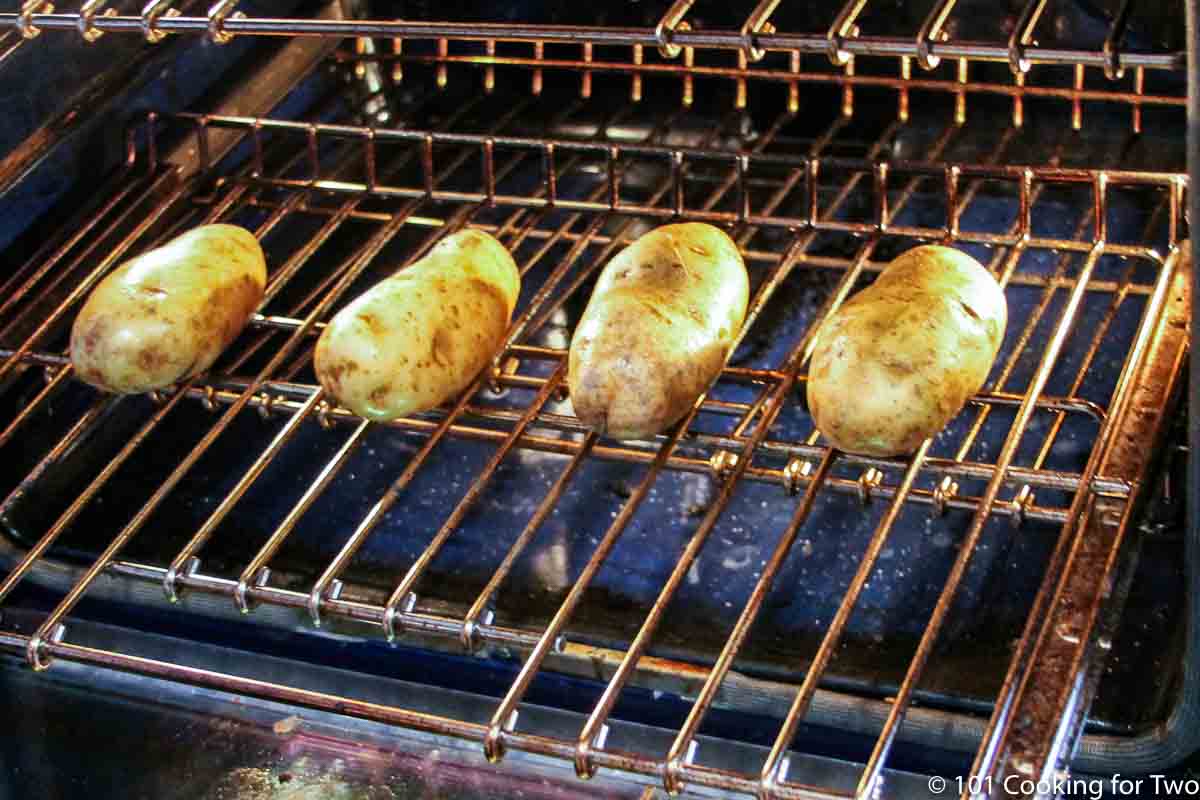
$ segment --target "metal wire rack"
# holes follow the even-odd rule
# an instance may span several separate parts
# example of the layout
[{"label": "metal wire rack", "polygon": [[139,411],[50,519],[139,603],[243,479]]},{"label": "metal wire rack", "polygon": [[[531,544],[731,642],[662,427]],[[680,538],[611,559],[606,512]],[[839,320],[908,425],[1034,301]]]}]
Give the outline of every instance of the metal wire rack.
[{"label": "metal wire rack", "polygon": [[[910,92],[951,92],[958,96],[961,116],[969,93],[1011,97],[1015,125],[1023,124],[1025,100],[1049,98],[1069,102],[1073,127],[1082,127],[1081,104],[1088,102],[1130,105],[1134,130],[1140,129],[1142,107],[1183,107],[1184,98],[1173,92],[1146,91],[1147,72],[1181,71],[1185,53],[1126,46],[1131,18],[1137,16],[1137,3],[1127,0],[1114,15],[1099,46],[1089,50],[1073,44],[1038,43],[1048,18],[1046,0],[1027,0],[1016,17],[1001,26],[999,13],[990,39],[956,40],[950,35],[965,4],[955,0],[935,1],[913,36],[899,36],[891,29],[875,32],[859,28],[871,9],[865,0],[848,0],[821,31],[779,32],[771,21],[779,0],[761,0],[736,28],[693,29],[688,19],[707,5],[696,0],[675,0],[654,26],[626,27],[338,18],[276,18],[247,16],[234,0],[215,2],[203,16],[185,13],[169,0],[150,0],[138,15],[123,14],[105,2],[85,2],[76,12],[62,12],[45,0],[26,0],[18,12],[0,13],[1,53],[48,31],[70,31],[93,43],[107,33],[135,34],[155,43],[171,36],[200,35],[222,45],[240,36],[357,38],[353,57],[362,71],[367,63],[387,65],[394,79],[401,79],[405,64],[436,64],[438,85],[445,85],[449,65],[482,69],[484,90],[493,91],[497,67],[530,71],[533,93],[539,92],[545,72],[568,72],[580,75],[582,95],[589,95],[592,75],[628,74],[632,100],[641,100],[643,79],[671,76],[679,81],[681,102],[691,105],[696,79],[723,79],[735,84],[735,107],[746,108],[749,85],[787,86],[787,108],[799,110],[799,86],[818,80],[844,86],[848,106],[857,87],[884,87],[897,90],[901,118],[907,115]],[[993,63],[1008,64],[1011,83],[992,77],[972,78],[978,67]],[[1034,66],[1071,69],[1069,83],[1039,81]],[[815,55],[841,73],[805,68],[802,58]],[[870,64],[889,66],[884,71],[856,69],[859,58]],[[1089,80],[1087,70],[1094,70],[1100,81]]]},{"label": "metal wire rack", "polygon": [[151,0],[137,16],[120,14],[104,2],[86,2],[76,13],[57,13],[49,0],[26,0],[19,11],[0,14],[0,24],[32,39],[43,30],[71,30],[92,42],[108,32],[138,33],[154,43],[171,34],[202,34],[221,44],[239,35],[367,37],[509,41],[653,47],[669,58],[677,58],[685,48],[714,48],[743,51],[750,61],[760,61],[769,49],[824,54],[838,67],[854,56],[867,55],[916,58],[923,68],[933,69],[942,58],[1006,61],[1016,73],[1027,72],[1033,64],[1081,65],[1103,68],[1115,78],[1125,67],[1176,69],[1183,65],[1183,52],[1124,51],[1123,43],[1134,4],[1126,1],[1111,23],[1102,47],[1096,51],[1038,46],[1033,39],[1047,4],[1042,0],[1029,0],[1003,43],[950,40],[948,24],[959,0],[940,0],[934,4],[916,35],[909,39],[860,31],[856,24],[868,3],[863,0],[847,0],[826,31],[789,33],[776,31],[770,20],[779,5],[778,0],[762,0],[752,9],[738,30],[693,30],[686,20],[698,0],[675,0],[654,27],[643,29],[503,23],[486,24],[363,19],[335,20],[252,18],[237,9],[238,0],[221,0],[210,7],[204,16],[185,16],[168,0]]},{"label": "metal wire rack", "polygon": [[[842,115],[804,150],[775,146],[792,113],[786,111],[748,148],[721,147],[719,126],[704,131],[688,147],[663,142],[678,116],[669,112],[633,143],[602,123],[576,138],[558,132],[581,111],[569,105],[540,137],[513,132],[521,104],[480,133],[463,133],[453,116],[436,129],[213,115],[152,115],[131,135],[128,167],[101,191],[99,203],[14,273],[0,293],[0,380],[43,366],[48,381],[0,432],[0,446],[19,437],[70,382],[72,367],[53,343],[77,304],[114,265],[187,225],[259,215],[255,232],[269,247],[273,233],[303,217],[313,232],[273,262],[264,309],[215,371],[158,396],[139,427],[0,582],[0,602],[51,558],[57,541],[118,470],[186,403],[197,401],[213,413],[210,426],[89,565],[34,634],[0,633],[0,646],[23,653],[37,670],[68,659],[226,689],[479,741],[493,760],[514,749],[565,759],[584,777],[603,767],[657,778],[671,791],[698,784],[771,798],[845,793],[788,781],[788,751],[900,514],[915,504],[969,515],[961,545],[891,703],[856,792],[869,796],[882,773],[915,694],[985,527],[995,518],[1053,524],[1056,538],[981,741],[972,774],[1036,773],[1060,754],[1063,719],[1075,725],[1082,712],[1078,680],[1117,553],[1138,499],[1187,346],[1192,268],[1183,246],[1186,177],[1176,173],[950,160],[942,156],[960,126],[951,121],[919,160],[883,156],[904,115],[855,158],[825,153],[847,122]],[[451,407],[391,424],[422,442],[306,591],[273,583],[271,563],[304,516],[312,512],[374,426],[332,406],[306,371],[322,323],[402,232],[428,231],[401,259],[409,264],[440,238],[466,225],[492,231],[515,253],[523,275],[541,277],[518,308],[501,355]],[[705,220],[730,227],[756,278],[745,338],[781,285],[800,270],[825,270],[836,276],[815,318],[771,365],[731,366],[677,428],[653,441],[621,444],[600,440],[551,404],[562,399],[565,349],[539,341],[537,334],[640,227],[673,219]],[[944,241],[981,253],[1011,298],[1010,338],[991,381],[946,440],[927,442],[907,461],[835,453],[811,426],[783,438],[777,421],[795,400],[816,325],[882,264],[875,254],[914,241]],[[418,634],[527,652],[522,668],[486,724],[370,703],[70,642],[70,618],[82,598],[112,576],[159,584],[171,601],[190,591],[226,597],[244,613],[261,604],[305,611],[316,625],[343,618],[375,626],[388,639]],[[707,765],[696,739],[787,557],[821,498],[833,491],[886,505],[763,763],[741,772]],[[607,725],[624,688],[633,682],[684,578],[745,482],[776,484],[794,509],[666,755],[606,748]],[[551,656],[571,652],[571,615],[661,475],[678,470],[711,475],[718,489],[636,632],[607,667],[605,689],[575,740],[547,737],[519,723],[523,699]],[[241,19],[226,1],[205,17],[169,17],[156,1],[143,17],[101,16],[90,2],[86,30],[537,39],[683,48],[787,49],[914,58],[1011,58],[1012,49],[940,41],[937,32],[955,4],[942,0],[919,42],[849,34],[861,2],[848,4],[831,39],[765,32],[773,3],[761,4],[741,32],[688,32],[681,24],[690,3],[679,1],[657,31],[526,30],[515,25],[470,32],[453,25]],[[644,467],[547,625],[535,629],[500,624],[491,601],[572,480],[596,459],[629,462]],[[421,603],[421,579],[506,459],[527,449],[560,455],[562,469],[470,606],[451,612]],[[493,444],[490,457],[385,599],[346,596],[345,571],[438,448],[459,438]],[[217,440],[251,407],[278,429],[174,557],[160,564],[126,560],[122,553]],[[306,427],[316,423],[342,443],[234,579],[204,570],[205,549],[215,530]],[[122,401],[96,395],[0,506],[5,515]],[[31,3],[0,21],[29,32],[78,24],[84,17],[49,13]],[[1018,35],[1018,62],[1105,65],[1104,55],[1035,48]],[[168,139],[193,141],[201,171],[186,179],[161,155]],[[1078,215],[1065,235],[1041,225],[1038,211],[1065,194]],[[1100,394],[1084,392],[1103,354],[1125,348],[1114,382]],[[1054,466],[1063,430],[1086,430],[1084,454],[1076,466]],[[1151,211],[1136,233],[1112,224],[1112,204],[1131,200]],[[369,232],[343,258],[326,259],[324,245],[351,224]],[[997,196],[1008,210],[1004,231],[980,224],[974,210]],[[1142,68],[1174,67],[1176,57],[1111,52],[1117,63]],[[852,237],[852,255],[814,253],[814,244],[829,235]],[[1134,307],[1138,321],[1128,342],[1115,343],[1116,318]],[[913,219],[905,213],[914,197],[931,198],[941,217]],[[241,144],[233,156],[218,160],[214,139],[232,130]],[[1000,425],[1002,445],[994,452],[977,446],[986,425]],[[315,271],[319,276],[297,300],[288,288]],[[1041,4],[1030,3],[1025,30],[1033,30]],[[1103,309],[1081,326],[1084,307]]]}]

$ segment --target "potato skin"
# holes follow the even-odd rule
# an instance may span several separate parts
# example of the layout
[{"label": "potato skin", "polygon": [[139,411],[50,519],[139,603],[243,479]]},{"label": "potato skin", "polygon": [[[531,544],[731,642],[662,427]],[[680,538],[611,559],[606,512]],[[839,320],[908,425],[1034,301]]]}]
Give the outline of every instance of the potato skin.
[{"label": "potato skin", "polygon": [[745,318],[750,285],[744,264],[735,243],[720,229],[699,222],[663,226],[644,235],[616,255],[603,271],[573,336],[569,356],[568,383],[576,416],[593,430],[620,439],[646,438],[660,432],[679,420],[719,374]]},{"label": "potato skin", "polygon": [[875,456],[907,455],[945,426],[984,383],[1004,337],[1008,310],[1002,289],[988,271],[967,254],[952,248],[929,244],[905,252],[884,269],[873,284],[848,300],[818,331],[808,376],[807,401],[818,430],[836,447],[847,452]]},{"label": "potato skin", "polygon": [[520,274],[507,249],[493,237],[481,231],[462,230],[438,242],[423,259],[375,285],[338,312],[329,322],[318,341],[314,358],[316,375],[324,389],[341,404],[367,419],[384,421],[434,408],[465,389],[501,346],[520,291]]},{"label": "potato skin", "polygon": [[210,224],[187,231],[162,246],[142,254],[118,267],[95,287],[74,321],[70,342],[71,359],[78,378],[102,390],[130,394],[161,389],[204,372],[236,338],[263,298],[267,275],[264,253],[253,234],[238,225]]}]

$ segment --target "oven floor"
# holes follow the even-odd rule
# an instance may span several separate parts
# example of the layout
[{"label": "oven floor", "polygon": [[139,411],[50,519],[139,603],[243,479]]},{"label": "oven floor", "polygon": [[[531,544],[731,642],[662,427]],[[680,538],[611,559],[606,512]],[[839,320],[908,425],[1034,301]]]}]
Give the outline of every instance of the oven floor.
[{"label": "oven floor", "polygon": [[638,798],[643,787],[611,780],[582,785],[567,771],[554,776],[525,763],[498,768],[487,765],[481,753],[451,744],[392,737],[386,747],[351,743],[313,723],[311,711],[303,716],[275,714],[273,723],[261,708],[229,715],[229,708],[206,713],[124,694],[103,694],[60,678],[36,676],[23,666],[6,658],[0,665],[0,717],[21,721],[0,737],[0,799],[27,797],[88,797],[94,800],[172,797],[205,800],[295,800],[326,797],[330,800],[405,800],[421,798],[464,800],[505,797],[551,798]]},{"label": "oven floor", "polygon": [[[87,797],[91,800],[158,798],[209,800],[433,800],[465,800],[511,798],[534,800],[667,798],[661,789],[644,786],[604,773],[584,784],[562,767],[509,757],[500,767],[486,763],[478,747],[355,722],[327,714],[201,692],[178,691],[146,697],[153,681],[88,669],[88,683],[81,683],[82,670],[74,668],[37,675],[15,659],[0,657],[0,718],[16,722],[0,735],[0,800],[28,797]],[[1167,782],[1200,779],[1200,755],[1157,778],[1142,777],[1142,791],[1119,797],[1162,798],[1185,795],[1163,792]],[[920,797],[927,778],[909,773],[890,773],[890,797]],[[1108,797],[1111,780],[1079,775],[1079,780],[1099,781]],[[95,692],[98,672],[101,680],[116,691]],[[828,759],[824,768],[833,771],[849,766]]]}]

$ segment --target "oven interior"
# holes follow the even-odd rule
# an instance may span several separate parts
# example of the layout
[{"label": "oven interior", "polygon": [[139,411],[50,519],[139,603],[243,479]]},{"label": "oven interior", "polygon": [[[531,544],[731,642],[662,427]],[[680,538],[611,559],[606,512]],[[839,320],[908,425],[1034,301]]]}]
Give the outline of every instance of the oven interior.
[{"label": "oven interior", "polygon": [[[19,37],[18,13],[0,16],[10,26],[1,77],[32,64],[61,80],[48,82],[42,115],[13,122],[17,157],[58,126],[61,139],[0,176],[13,179],[5,203],[8,275],[0,275],[1,646],[43,675],[13,672],[14,697],[33,696],[37,680],[83,681],[119,698],[158,686],[159,702],[261,720],[273,704],[298,704],[327,750],[330,741],[380,741],[399,728],[445,738],[462,757],[521,763],[552,776],[605,774],[619,797],[641,785],[783,795],[920,791],[915,774],[1036,773],[1073,762],[1080,772],[1165,769],[1187,755],[1188,741],[1160,740],[1191,699],[1185,388],[1193,277],[1187,225],[1186,74],[1181,29],[1162,22],[1160,4],[792,3],[751,44],[795,31],[793,48],[606,44],[602,33],[652,30],[672,9],[652,3],[584,10],[551,3],[514,4],[506,17],[470,4],[301,5],[220,19],[231,34],[192,35],[189,20],[213,20],[184,3],[149,45],[116,24],[145,13],[117,4],[95,43],[60,29],[54,12],[35,39]],[[819,437],[804,406],[805,361],[816,324],[898,253],[939,240],[967,250],[1002,280],[1009,308],[1008,333],[984,392],[911,459],[874,459],[835,452]],[[685,425],[647,442],[615,442],[589,434],[574,418],[564,384],[565,349],[600,267],[635,236],[676,218],[721,223],[736,238],[751,276],[752,312],[730,364]],[[318,391],[310,356],[322,324],[346,302],[464,225],[491,231],[513,252],[524,286],[504,352],[465,395],[439,410],[392,423],[369,424],[330,404]],[[161,394],[106,397],[72,379],[65,334],[85,292],[121,261],[202,222],[234,222],[257,233],[272,273],[265,304],[211,372]],[[1024,73],[979,44],[982,57],[949,56],[929,69],[910,51],[883,46],[927,34],[926,23],[948,9],[934,43],[999,42],[1030,29]],[[125,51],[127,74],[70,98],[91,123],[56,116],[55,93],[71,94],[71,74]],[[741,31],[750,9],[686,4],[688,24],[671,41]],[[238,28],[290,16],[331,24],[321,35],[262,37]],[[1119,69],[1072,62],[1060,53],[1110,53],[1115,29]],[[874,46],[842,62],[802,38]],[[409,20],[416,32],[386,37],[369,20]],[[530,25],[544,40],[470,26]],[[371,36],[335,36],[333,22],[360,22]],[[825,39],[854,11],[853,36]],[[195,685],[187,701],[163,687]]]}]

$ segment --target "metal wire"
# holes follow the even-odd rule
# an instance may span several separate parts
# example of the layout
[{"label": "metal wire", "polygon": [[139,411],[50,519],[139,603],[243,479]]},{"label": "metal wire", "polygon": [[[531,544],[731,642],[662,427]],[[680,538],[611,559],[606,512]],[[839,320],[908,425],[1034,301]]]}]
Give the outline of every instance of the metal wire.
[{"label": "metal wire", "polygon": [[[263,118],[184,115],[153,120],[155,136],[190,129],[202,143],[213,128],[233,130],[256,144],[255,162],[199,197],[199,180],[173,185],[169,168],[153,173],[134,189],[113,185],[94,213],[28,263],[2,309],[9,332],[32,329],[0,354],[0,377],[37,364],[57,371],[0,434],[0,444],[16,439],[47,399],[71,383],[68,361],[44,344],[92,286],[164,221],[164,236],[194,217],[219,221],[251,207],[270,211],[256,233],[265,237],[293,213],[319,215],[323,222],[273,273],[267,299],[278,297],[327,240],[353,219],[375,226],[370,237],[282,316],[260,314],[229,356],[225,374],[201,376],[171,393],[0,583],[0,602],[34,570],[77,516],[177,406],[197,400],[218,413],[210,428],[82,575],[34,635],[0,633],[0,646],[22,652],[38,670],[61,657],[313,706],[479,741],[493,760],[512,748],[571,761],[582,776],[606,767],[660,777],[671,791],[693,784],[768,797],[845,794],[787,781],[787,754],[860,594],[903,508],[915,504],[972,511],[972,523],[864,772],[859,794],[874,788],[982,529],[992,518],[1039,519],[1060,525],[1060,549],[1095,493],[1128,504],[1136,497],[1137,477],[1104,475],[1099,454],[1106,441],[1141,424],[1126,411],[1128,394],[1149,357],[1148,340],[1160,329],[1163,292],[1178,259],[1142,243],[1108,242],[1105,229],[1107,194],[1119,184],[1158,199],[1176,246],[1184,178],[1170,173],[1006,164],[1007,136],[984,161],[947,163],[942,157],[960,131],[965,105],[919,161],[881,160],[884,146],[904,120],[883,131],[862,160],[825,155],[850,119],[839,116],[806,154],[781,155],[770,148],[791,117],[785,113],[746,151],[717,147],[721,126],[712,126],[694,148],[660,144],[677,116],[667,113],[641,142],[614,141],[601,131],[587,141],[506,133],[522,111],[514,109],[483,134],[461,133],[452,117],[441,130],[308,123]],[[951,457],[931,456],[928,441],[908,460],[872,459],[832,452],[814,432],[799,442],[775,439],[771,424],[804,374],[815,322],[773,369],[727,368],[717,381],[752,386],[752,402],[700,398],[682,423],[664,436],[646,443],[607,443],[545,407],[562,382],[566,352],[529,342],[628,239],[635,223],[680,218],[731,224],[752,268],[766,270],[742,336],[790,272],[813,266],[841,271],[817,318],[833,313],[863,275],[883,267],[871,259],[880,244],[895,237],[998,246],[990,265],[1004,287],[1032,287],[1042,291],[993,387],[976,398],[974,419]],[[272,585],[270,563],[303,516],[317,507],[370,426],[329,403],[317,386],[296,382],[330,308],[383,247],[408,225],[430,229],[404,256],[411,262],[440,237],[468,224],[492,229],[511,250],[530,245],[520,267],[526,276],[561,244],[565,252],[514,321],[495,364],[447,409],[392,423],[426,439],[306,591]],[[243,613],[261,604],[370,623],[388,637],[415,633],[454,638],[470,649],[493,643],[530,651],[487,724],[407,711],[67,642],[72,610],[103,573],[161,584],[172,600],[184,589],[225,596]],[[889,502],[761,769],[732,772],[700,764],[695,737],[815,502],[830,491]],[[606,748],[607,719],[661,625],[678,586],[744,481],[769,481],[801,497],[665,757]],[[576,739],[549,738],[517,720],[524,697],[552,655],[570,647],[565,630],[585,592],[663,471],[705,472],[719,481],[718,498],[691,536]],[[594,459],[614,459],[647,466],[547,625],[518,629],[495,624],[490,604],[583,465]],[[460,613],[420,606],[420,580],[508,455],[525,447],[567,456],[561,471],[474,600]],[[496,445],[488,461],[381,605],[341,596],[341,574],[441,443],[459,437]],[[242,410],[288,418],[168,565],[122,561],[122,551],[161,502]],[[199,560],[215,529],[265,472],[277,467],[298,429],[310,422],[356,425],[234,580],[205,573]],[[767,31],[773,2],[763,2],[734,41],[723,32],[689,32],[683,0],[655,32],[607,32],[617,42],[685,54],[691,47],[728,46],[749,59],[788,36]],[[1121,305],[1130,297],[1148,297],[1137,341],[1108,404],[1077,397]],[[1042,395],[1086,294],[1106,293],[1106,314],[1089,336],[1065,397]],[[1091,187],[1083,218],[1068,238],[1035,234],[1031,209],[1046,188]],[[1078,474],[1044,468],[1065,418],[1083,414],[1099,428],[1087,466]],[[1002,233],[965,228],[964,215],[985,182],[1008,186],[1018,212],[1010,229]],[[4,513],[120,400],[98,399],[76,420],[0,507]],[[1035,629],[1032,620],[1012,662],[982,764],[990,768],[1026,672]],[[886,56],[972,58],[938,36],[955,3],[936,5],[920,37]],[[351,23],[355,35],[411,36],[414,29],[443,36],[503,40],[521,27],[470,32],[426,23]],[[1003,448],[995,458],[967,459],[985,419],[997,404],[1017,409]],[[244,35],[267,25],[294,32],[292,22],[240,19],[226,2],[204,24],[214,38]],[[866,55],[882,41],[850,30],[864,3],[849,3],[834,42],[836,54]],[[946,202],[941,224],[899,224],[910,198],[932,187]],[[1053,415],[1032,466],[1011,463],[1034,413]],[[862,236],[852,257],[833,257],[807,252],[827,231]],[[490,384],[532,390],[513,408],[482,407],[473,395]],[[139,32],[191,32],[194,18],[168,17],[165,4],[153,2],[154,22],[138,21]],[[635,199],[621,189],[631,163],[660,165],[653,184]],[[541,181],[529,191],[507,192],[505,178],[520,166],[540,165]],[[783,254],[752,250],[756,229],[789,230]],[[1048,277],[1026,274],[1020,266],[1035,250],[1061,253]],[[583,197],[565,191],[564,176],[583,165],[600,177]],[[697,414],[732,416],[732,434],[715,435],[693,429]],[[1026,385],[1005,391],[1018,359],[1033,353],[1040,365]],[[1119,25],[1107,61],[1128,68],[1155,67],[1145,54],[1119,53]],[[1098,262],[1109,255],[1131,259],[1117,281],[1093,279]],[[291,158],[268,175],[262,153],[262,135]],[[87,31],[122,31],[129,17],[93,15]],[[1060,291],[1068,296],[1046,340],[1035,335]],[[1070,494],[1061,506],[1038,506],[1031,492],[1041,486]],[[30,315],[52,298],[51,280],[72,288],[29,328]],[[873,211],[869,220],[849,221],[839,212],[852,197]],[[1048,574],[1037,603],[1045,604],[1067,574],[1064,568]],[[1025,42],[1018,57],[1041,64],[1055,52]],[[981,497],[959,494],[954,477],[986,481]],[[466,166],[478,163],[477,192],[459,189]],[[477,216],[485,206],[506,209],[504,220],[483,225]],[[63,15],[32,13],[27,22],[51,30]],[[1031,489],[1020,503],[998,499],[1006,485]],[[258,353],[270,354],[252,377],[239,372]],[[375,161],[388,144],[403,150],[394,164]],[[342,154],[332,169],[311,156],[331,149]],[[1133,280],[1146,264],[1157,270],[1153,287]],[[93,261],[93,248],[121,233],[115,248]],[[304,179],[284,176],[308,157],[312,174]],[[916,486],[924,474],[943,479],[935,490]],[[1078,105],[1086,96],[1080,83],[1067,97]],[[1031,4],[1025,27],[1032,30],[1040,10]],[[387,212],[367,208],[367,199],[389,203]],[[606,64],[589,57],[586,70],[600,72]],[[334,197],[324,210],[306,201]],[[521,367],[548,361],[549,372]],[[554,64],[539,53],[536,70]],[[285,193],[272,206],[267,190]]]},{"label": "metal wire", "polygon": [[[86,30],[102,33],[141,34],[153,40],[155,36],[189,34],[229,36],[313,36],[476,41],[492,41],[660,47],[673,57],[678,47],[742,50],[748,46],[763,50],[826,54],[830,46],[826,31],[805,33],[756,32],[751,43],[743,30],[692,30],[680,23],[690,4],[676,3],[657,27],[633,28],[545,25],[522,23],[463,23],[438,21],[257,18],[230,14],[232,7],[228,2],[216,27],[208,16],[170,15],[164,2],[153,2],[141,16],[124,15],[100,16],[91,20]],[[924,51],[930,57],[1006,62],[1013,58],[1013,48],[999,41],[927,41]],[[921,57],[922,49],[914,38],[864,34],[844,38],[838,48],[854,56]],[[1038,46],[1023,41],[1018,56],[1025,64],[1080,65],[1104,69],[1109,60],[1104,51]],[[0,28],[17,28],[29,36],[43,30],[81,30],[81,14],[38,12],[36,1],[20,13],[0,13]],[[1181,69],[1184,59],[1183,52],[1128,52],[1122,55],[1124,65],[1160,69]],[[859,6],[862,0],[848,0]]]}]

